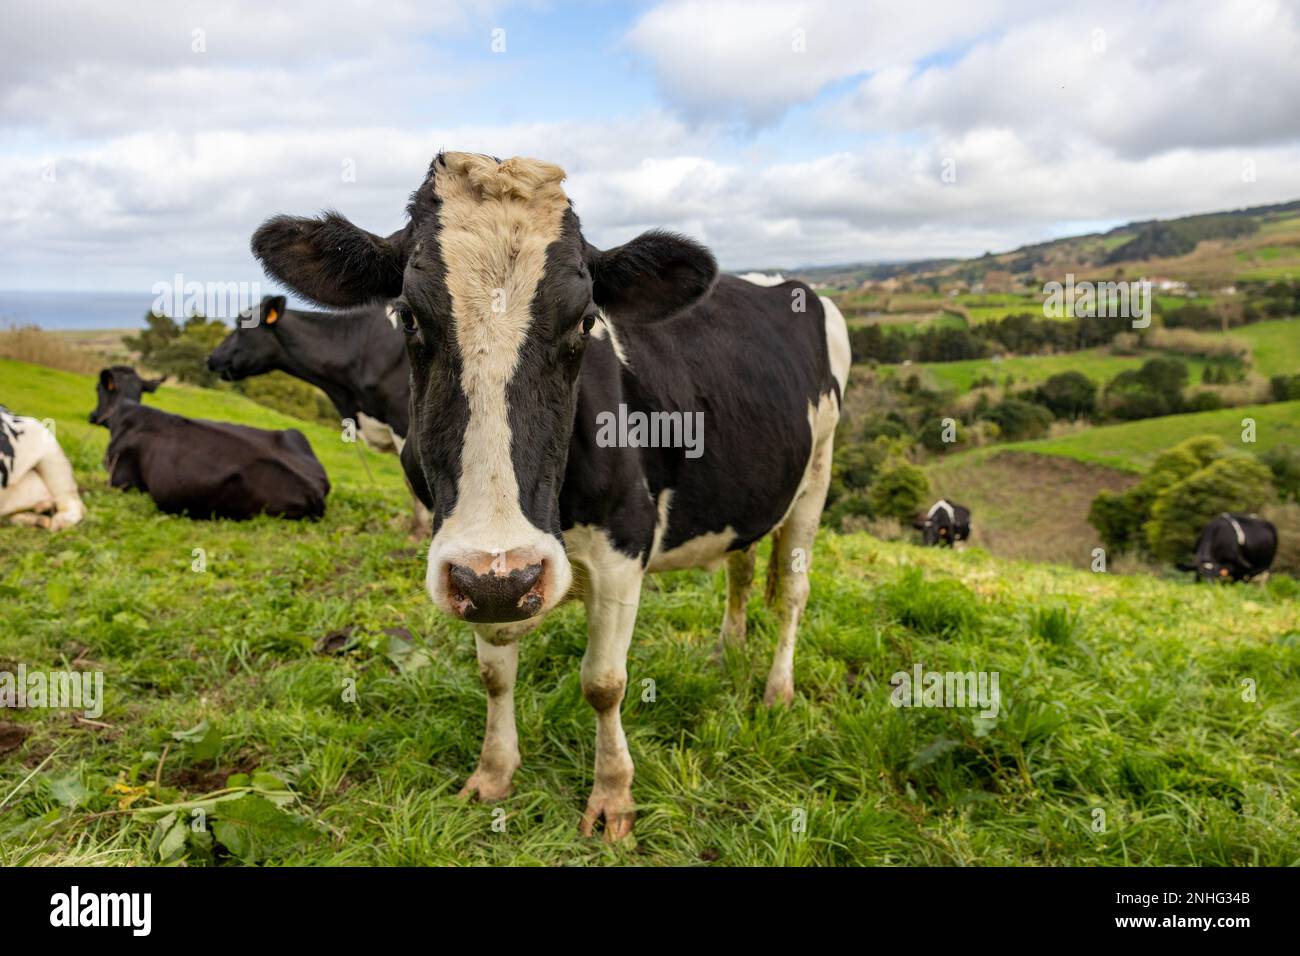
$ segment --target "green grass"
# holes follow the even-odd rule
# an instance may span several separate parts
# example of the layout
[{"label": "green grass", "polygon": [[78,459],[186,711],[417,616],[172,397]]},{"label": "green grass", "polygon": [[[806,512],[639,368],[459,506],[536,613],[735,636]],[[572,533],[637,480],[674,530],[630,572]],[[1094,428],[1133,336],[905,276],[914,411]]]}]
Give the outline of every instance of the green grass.
[{"label": "green grass", "polygon": [[1244,340],[1251,345],[1254,364],[1257,371],[1266,376],[1300,373],[1300,319],[1277,319],[1250,324],[1233,329],[1228,333],[1231,337]]},{"label": "green grass", "polygon": [[[1058,455],[1129,471],[1143,471],[1160,452],[1194,435],[1213,434],[1221,436],[1230,446],[1257,453],[1278,446],[1300,445],[1300,401],[1230,408],[1207,412],[1169,416],[1094,428],[1057,438],[992,446],[965,454],[977,455],[999,450],[1019,450],[1051,455]],[[1242,442],[1244,418],[1253,418],[1256,424],[1254,445]]]},{"label": "green grass", "polygon": [[[625,724],[637,770],[635,839],[613,848],[575,833],[591,780],[595,722],[577,681],[585,631],[580,607],[566,604],[522,643],[517,697],[523,766],[513,796],[495,807],[461,803],[455,795],[477,758],[484,707],[469,630],[435,614],[423,593],[421,550],[396,527],[406,516],[406,495],[396,475],[374,461],[379,489],[306,425],[336,485],[322,522],[196,522],[158,514],[145,496],[108,490],[89,432],[74,459],[90,513],[85,523],[64,533],[0,527],[0,597],[5,605],[0,668],[102,670],[107,706],[93,724],[50,710],[7,711],[0,731],[0,863],[150,864],[176,847],[154,845],[159,807],[205,798],[216,828],[240,823],[232,805],[210,802],[228,782],[268,819],[247,826],[249,858],[284,864],[1044,864],[1295,864],[1300,862],[1300,763],[1293,731],[1300,720],[1300,613],[1295,582],[1226,588],[999,561],[976,549],[944,553],[827,532],[819,539],[809,608],[801,626],[794,706],[769,712],[760,702],[777,622],[757,596],[750,602],[750,644],[718,663],[710,657],[725,598],[721,575],[690,571],[663,576],[645,593],[632,652]],[[890,676],[920,663],[928,670],[998,672],[1002,705],[995,720],[966,709],[892,707]],[[87,381],[3,365],[8,401],[76,436]],[[280,417],[227,395],[167,393],[157,398],[266,424]],[[196,836],[177,849],[191,864],[234,860]],[[356,627],[345,653],[315,653],[319,637]],[[409,630],[415,647],[392,640],[383,628]],[[206,571],[192,571],[193,548],[206,550]],[[1242,700],[1244,679],[1255,682],[1257,698]],[[1092,830],[1095,809],[1105,811],[1105,831]]]}]

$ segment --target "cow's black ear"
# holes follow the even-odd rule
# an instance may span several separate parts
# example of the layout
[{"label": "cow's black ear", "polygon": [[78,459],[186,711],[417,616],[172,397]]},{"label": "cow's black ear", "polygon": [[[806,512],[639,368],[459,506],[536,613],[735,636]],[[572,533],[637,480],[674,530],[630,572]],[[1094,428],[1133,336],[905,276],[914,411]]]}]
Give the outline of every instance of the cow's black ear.
[{"label": "cow's black ear", "polygon": [[405,230],[383,238],[359,228],[338,213],[326,212],[316,219],[280,215],[266,221],[252,236],[251,249],[269,275],[306,298],[329,306],[342,307],[362,304],[382,297],[391,298],[400,295],[406,255],[404,244]]},{"label": "cow's black ear", "polygon": [[142,379],[142,389],[146,392],[155,392],[159,386],[165,382],[168,376],[164,375],[154,379]]},{"label": "cow's black ear", "polygon": [[110,392],[114,392],[118,389],[113,372],[106,368],[101,370],[100,375],[100,385]]},{"label": "cow's black ear", "polygon": [[586,249],[588,264],[593,277],[593,296],[597,305],[616,319],[639,321],[651,321],[672,315],[692,305],[709,292],[717,277],[718,267],[713,255],[704,247],[691,239],[665,231],[651,230],[614,249],[600,251],[589,245]]},{"label": "cow's black ear", "polygon": [[261,310],[261,321],[268,325],[273,325],[282,317],[287,308],[287,301],[285,296],[267,296],[262,299]]}]

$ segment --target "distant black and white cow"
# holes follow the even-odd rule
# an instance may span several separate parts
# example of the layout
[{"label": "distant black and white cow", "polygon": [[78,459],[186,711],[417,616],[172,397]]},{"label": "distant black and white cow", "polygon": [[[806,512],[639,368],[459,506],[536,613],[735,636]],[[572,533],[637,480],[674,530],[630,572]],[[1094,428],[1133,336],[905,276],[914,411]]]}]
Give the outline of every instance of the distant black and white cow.
[{"label": "distant black and white cow", "polygon": [[1194,563],[1177,565],[1181,571],[1194,571],[1207,581],[1227,580],[1238,581],[1247,580],[1268,570],[1276,554],[1278,543],[1278,532],[1271,522],[1256,515],[1240,513],[1223,513],[1210,520],[1202,530],[1196,546]]},{"label": "distant black and white cow", "polygon": [[[809,593],[808,564],[830,476],[832,442],[850,361],[845,322],[835,306],[796,281],[769,287],[718,274],[712,254],[691,240],[655,230],[605,252],[587,244],[562,186],[563,170],[544,162],[447,152],[436,157],[408,207],[409,224],[384,239],[339,217],[270,219],[253,236],[252,248],[270,274],[313,301],[339,307],[389,297],[405,332],[412,370],[412,428],[401,459],[435,516],[425,584],[437,607],[472,624],[489,705],[481,761],[462,792],[488,801],[508,795],[519,760],[513,706],[518,640],[569,593],[576,563],[589,624],[580,685],[597,718],[594,784],[581,827],[588,834],[602,819],[609,840],[632,829],[632,765],[619,715],[627,679],[626,660],[646,572],[727,564],[729,591],[721,641],[742,641],[756,544],[771,533],[779,613],[777,648],[763,697],[768,705],[792,700],[796,630]],[[702,442],[684,440],[692,422],[703,422]]]},{"label": "distant black and white cow", "polygon": [[72,468],[52,432],[39,420],[14,414],[0,405],[0,517],[11,523],[60,530],[79,523],[84,517],[85,509],[79,496]]},{"label": "distant black and white cow", "polygon": [[102,369],[98,385],[98,404],[89,421],[107,427],[112,435],[104,459],[111,487],[146,491],[162,511],[198,518],[214,517],[241,520],[261,513],[289,518],[317,518],[323,515],[330,482],[306,439],[298,430],[270,431],[235,424],[187,418],[144,405],[124,395],[114,368]]},{"label": "distant black and white cow", "polygon": [[915,520],[913,526],[922,532],[923,541],[926,546],[938,545],[952,547],[959,542],[964,542],[969,539],[970,531],[971,512],[968,508],[941,498],[926,513]]},{"label": "distant black and white cow", "polygon": [[[320,388],[333,403],[341,418],[354,421],[365,443],[378,450],[400,453],[408,431],[410,370],[403,336],[382,303],[342,313],[288,310],[285,296],[266,296],[256,308],[246,313],[208,358],[208,367],[230,382],[278,370]],[[432,523],[426,507],[415,497],[415,527],[424,534],[428,534]]]}]

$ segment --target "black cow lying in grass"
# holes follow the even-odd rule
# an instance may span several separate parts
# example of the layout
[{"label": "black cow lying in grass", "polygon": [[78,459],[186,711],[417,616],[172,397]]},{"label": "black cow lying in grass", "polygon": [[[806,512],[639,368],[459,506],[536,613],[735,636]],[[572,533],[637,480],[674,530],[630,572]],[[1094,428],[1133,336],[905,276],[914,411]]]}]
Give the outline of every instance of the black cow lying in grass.
[{"label": "black cow lying in grass", "polygon": [[1213,581],[1230,579],[1235,582],[1249,579],[1266,571],[1271,565],[1277,551],[1278,537],[1276,527],[1270,522],[1255,515],[1239,513],[1224,513],[1210,520],[1201,532],[1196,547],[1194,564],[1178,564],[1179,570],[1197,572],[1203,580]]},{"label": "black cow lying in grass", "polygon": [[968,540],[970,533],[971,512],[968,508],[941,498],[929,510],[924,516],[918,516],[912,525],[922,533],[925,546],[946,546],[951,547],[956,543]]},{"label": "black cow lying in grass", "polygon": [[[89,421],[109,428],[111,438],[104,459],[111,487],[146,491],[162,511],[199,518],[217,517],[243,520],[262,513],[294,519],[322,517],[330,485],[305,436],[297,430],[271,431],[228,423],[190,419],[139,404],[140,380],[133,369],[118,367],[102,369],[98,386],[98,404]],[[154,390],[159,382],[145,383],[143,390]]]}]

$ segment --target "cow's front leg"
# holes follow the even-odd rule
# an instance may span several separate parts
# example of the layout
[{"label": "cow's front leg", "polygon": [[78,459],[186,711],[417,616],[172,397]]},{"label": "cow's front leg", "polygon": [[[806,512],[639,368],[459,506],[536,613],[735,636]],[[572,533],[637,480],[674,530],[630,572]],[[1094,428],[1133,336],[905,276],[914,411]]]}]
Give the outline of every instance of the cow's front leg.
[{"label": "cow's front leg", "polygon": [[487,714],[486,727],[478,766],[461,791],[461,797],[477,796],[480,801],[491,802],[503,799],[511,794],[513,775],[520,765],[514,703],[514,695],[518,658],[518,640],[526,628],[517,632],[500,628],[476,629],[475,636],[479,670],[487,694]]},{"label": "cow's front leg", "polygon": [[591,836],[598,822],[603,820],[606,841],[617,841],[631,832],[635,814],[631,790],[633,766],[621,722],[620,709],[627,683],[626,661],[636,618],[643,575],[642,563],[603,545],[588,567],[589,583],[584,596],[588,618],[588,642],[581,669],[581,681],[584,697],[595,708],[597,723],[596,749],[593,787],[581,825],[582,835]]}]

